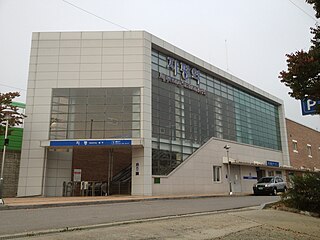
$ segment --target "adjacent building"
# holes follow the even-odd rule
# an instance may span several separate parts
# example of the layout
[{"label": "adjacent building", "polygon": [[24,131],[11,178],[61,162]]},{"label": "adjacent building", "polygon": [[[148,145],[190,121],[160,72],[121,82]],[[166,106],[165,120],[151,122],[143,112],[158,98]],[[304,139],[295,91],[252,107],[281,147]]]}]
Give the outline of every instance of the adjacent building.
[{"label": "adjacent building", "polygon": [[286,119],[289,153],[291,166],[297,169],[308,171],[320,171],[320,132],[305,126],[289,119]]},{"label": "adjacent building", "polygon": [[135,195],[187,194],[201,193],[205,194],[222,193],[251,193],[253,184],[260,176],[285,175],[285,168],[290,165],[283,101],[196,57],[144,31],[123,32],[47,32],[33,33],[29,72],[25,126],[20,171],[18,196],[31,196],[35,195],[60,196],[72,193],[73,195],[125,193]]}]

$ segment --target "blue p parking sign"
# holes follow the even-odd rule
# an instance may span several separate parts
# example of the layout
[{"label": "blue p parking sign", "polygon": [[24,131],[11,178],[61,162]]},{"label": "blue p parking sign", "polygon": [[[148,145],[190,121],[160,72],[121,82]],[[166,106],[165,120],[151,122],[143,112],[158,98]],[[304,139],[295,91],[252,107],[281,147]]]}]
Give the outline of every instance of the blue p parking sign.
[{"label": "blue p parking sign", "polygon": [[315,101],[308,99],[303,99],[305,100],[301,100],[302,115],[307,115],[314,114],[316,113],[316,109],[319,104],[320,106],[320,100],[316,101]]}]

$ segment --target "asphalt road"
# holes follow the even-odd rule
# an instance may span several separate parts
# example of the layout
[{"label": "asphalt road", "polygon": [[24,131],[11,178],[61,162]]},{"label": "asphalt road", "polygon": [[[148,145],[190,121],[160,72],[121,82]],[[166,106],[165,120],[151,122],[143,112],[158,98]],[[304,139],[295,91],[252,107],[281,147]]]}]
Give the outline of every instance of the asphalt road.
[{"label": "asphalt road", "polygon": [[207,212],[222,210],[255,206],[265,203],[279,200],[279,196],[233,196],[231,197],[223,197],[203,198],[189,199],[167,200],[161,200],[134,202],[80,206],[61,207],[34,209],[8,210],[0,211],[0,235],[35,231],[60,228],[72,227],[132,220],[186,214],[192,213]]},{"label": "asphalt road", "polygon": [[320,227],[319,229],[320,219],[299,214],[269,209],[267,210],[258,210],[254,208],[246,208],[245,210],[233,211],[208,214],[202,215],[174,218],[112,226],[74,231],[68,231],[35,236],[18,238],[21,240],[84,240],[90,239],[99,240],[162,240],[164,239],[177,240],[238,240],[320,240]]}]

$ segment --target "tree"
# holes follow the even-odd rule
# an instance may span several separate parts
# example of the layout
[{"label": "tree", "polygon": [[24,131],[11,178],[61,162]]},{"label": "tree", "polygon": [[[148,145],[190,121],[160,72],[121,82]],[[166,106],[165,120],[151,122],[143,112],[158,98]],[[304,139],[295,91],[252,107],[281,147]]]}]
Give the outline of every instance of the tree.
[{"label": "tree", "polygon": [[295,175],[291,178],[292,188],[289,189],[287,193],[283,194],[281,197],[283,202],[286,206],[294,208],[305,211],[309,211],[313,212],[320,213],[320,173],[307,173],[301,176]]},{"label": "tree", "polygon": [[18,112],[18,107],[14,106],[12,106],[12,101],[15,97],[19,97],[21,93],[17,92],[9,92],[7,93],[0,93],[0,132],[2,132],[6,123],[5,114],[3,110],[6,109],[11,109],[13,113],[10,118],[9,121],[9,126],[11,127],[22,124],[22,121],[24,117],[27,117],[23,114]]},{"label": "tree", "polygon": [[[295,52],[296,53],[287,54],[287,64],[288,68],[287,71],[281,71],[279,77],[286,86],[290,87],[292,91],[288,93],[292,97],[296,99],[303,99],[320,100],[320,26],[316,26],[315,28],[311,28],[311,33],[313,34],[313,38],[311,40],[311,48],[307,51],[300,50]],[[312,4],[316,12],[315,16],[320,19],[320,0],[306,0],[307,3]],[[320,107],[317,112],[320,113]]]},{"label": "tree", "polygon": [[306,2],[310,4],[314,4],[313,7],[316,12],[316,15],[314,15],[318,18],[320,18],[320,1],[318,0],[306,0]]}]

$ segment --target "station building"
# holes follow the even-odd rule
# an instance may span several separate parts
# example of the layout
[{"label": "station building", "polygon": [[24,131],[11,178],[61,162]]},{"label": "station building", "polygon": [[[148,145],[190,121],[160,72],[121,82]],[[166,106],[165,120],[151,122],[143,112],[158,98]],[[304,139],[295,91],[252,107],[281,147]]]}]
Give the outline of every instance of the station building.
[{"label": "station building", "polygon": [[[68,194],[68,187],[72,186],[72,195],[89,194],[114,194],[151,195],[237,193],[250,193],[257,178],[262,176],[283,175],[286,167],[290,165],[289,158],[283,102],[279,99],[196,57],[144,31],[130,31],[126,32],[47,32],[33,33],[32,40],[26,107],[26,112],[19,181],[18,196],[60,196]],[[92,190],[100,187],[101,192]]]}]

